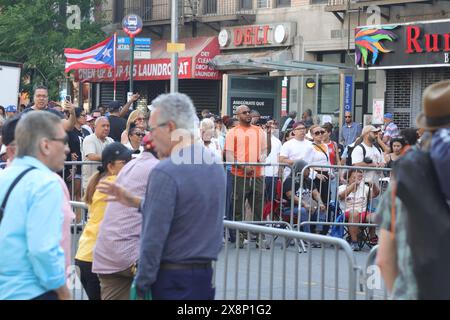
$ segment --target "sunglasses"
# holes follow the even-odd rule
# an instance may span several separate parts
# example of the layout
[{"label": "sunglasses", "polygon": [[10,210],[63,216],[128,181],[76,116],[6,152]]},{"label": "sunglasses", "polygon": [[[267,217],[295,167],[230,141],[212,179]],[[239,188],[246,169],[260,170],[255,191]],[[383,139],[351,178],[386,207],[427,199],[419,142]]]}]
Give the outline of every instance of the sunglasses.
[{"label": "sunglasses", "polygon": [[319,136],[317,135],[322,135],[326,132],[323,130],[318,131],[314,132],[314,135]]},{"label": "sunglasses", "polygon": [[345,118],[353,118],[350,116],[345,116]]},{"label": "sunglasses", "polygon": [[133,134],[140,137],[144,137],[145,135],[145,133],[143,133],[137,132],[139,133],[135,133]]},{"label": "sunglasses", "polygon": [[69,136],[67,135],[65,135],[64,138],[54,138],[48,139],[52,141],[57,141],[61,142],[65,145],[67,145],[69,141]]}]

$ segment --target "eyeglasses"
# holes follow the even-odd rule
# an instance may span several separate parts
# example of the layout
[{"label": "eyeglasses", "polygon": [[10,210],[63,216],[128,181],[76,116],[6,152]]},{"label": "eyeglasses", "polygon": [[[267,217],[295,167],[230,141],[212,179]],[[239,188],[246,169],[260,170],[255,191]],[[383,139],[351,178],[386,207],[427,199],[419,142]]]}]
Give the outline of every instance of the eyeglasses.
[{"label": "eyeglasses", "polygon": [[306,127],[295,127],[297,128],[293,129],[294,130],[306,130]]},{"label": "eyeglasses", "polygon": [[322,130],[320,131],[318,131],[314,132],[314,135],[319,136],[317,135],[322,135],[326,132]]},{"label": "eyeglasses", "polygon": [[69,139],[68,135],[65,135],[64,138],[50,138],[49,140],[53,141],[57,141],[61,142],[65,145],[67,145],[69,141]]},{"label": "eyeglasses", "polygon": [[146,119],[144,118],[136,118],[135,122],[136,121],[143,121]]},{"label": "eyeglasses", "polygon": [[160,124],[156,125],[156,127],[150,127],[148,131],[151,132],[152,132],[156,129],[160,127],[162,127],[168,124],[168,122],[167,122]]},{"label": "eyeglasses", "polygon": [[249,114],[252,112],[248,111],[244,111],[240,113],[238,114]]}]

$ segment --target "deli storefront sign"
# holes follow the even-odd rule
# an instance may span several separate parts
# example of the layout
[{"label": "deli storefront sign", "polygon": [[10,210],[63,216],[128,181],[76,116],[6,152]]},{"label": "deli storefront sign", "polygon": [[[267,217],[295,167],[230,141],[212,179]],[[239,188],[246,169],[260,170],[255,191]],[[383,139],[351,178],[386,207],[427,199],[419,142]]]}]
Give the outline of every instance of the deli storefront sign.
[{"label": "deli storefront sign", "polygon": [[220,31],[218,38],[220,47],[222,50],[235,49],[263,48],[270,47],[292,46],[294,37],[296,33],[296,24],[292,22],[287,23],[278,23],[255,25],[251,25],[225,28]]},{"label": "deli storefront sign", "polygon": [[409,23],[359,27],[355,29],[355,47],[356,63],[359,69],[383,69],[406,68],[435,67],[450,66],[450,20],[437,20],[439,21],[415,22]]}]

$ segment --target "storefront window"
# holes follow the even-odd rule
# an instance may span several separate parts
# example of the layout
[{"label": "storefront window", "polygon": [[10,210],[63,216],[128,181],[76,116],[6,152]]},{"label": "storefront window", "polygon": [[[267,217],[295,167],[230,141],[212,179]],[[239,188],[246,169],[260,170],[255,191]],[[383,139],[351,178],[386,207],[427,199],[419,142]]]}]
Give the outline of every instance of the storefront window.
[{"label": "storefront window", "polygon": [[318,114],[331,114],[338,110],[339,110],[340,92],[339,75],[325,75],[319,76],[318,91]]},{"label": "storefront window", "polygon": [[289,0],[276,0],[276,7],[290,7],[291,5],[291,1]]},{"label": "storefront window", "polygon": [[243,9],[252,9],[252,0],[240,0],[240,8]]}]

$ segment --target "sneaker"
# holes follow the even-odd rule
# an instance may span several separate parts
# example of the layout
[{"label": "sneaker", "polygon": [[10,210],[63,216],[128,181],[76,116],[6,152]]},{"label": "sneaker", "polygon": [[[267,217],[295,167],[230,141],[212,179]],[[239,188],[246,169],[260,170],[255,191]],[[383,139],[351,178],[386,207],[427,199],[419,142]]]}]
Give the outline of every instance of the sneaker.
[{"label": "sneaker", "polygon": [[356,252],[356,251],[360,251],[360,248],[357,242],[351,242],[351,246],[352,250]]},{"label": "sneaker", "polygon": [[379,236],[375,235],[370,239],[370,245],[374,246],[378,244],[378,237]]},{"label": "sneaker", "polygon": [[264,239],[260,240],[262,241],[257,241],[256,244],[256,248],[260,248],[269,250],[270,248],[270,244]]},{"label": "sneaker", "polygon": [[311,245],[312,248],[322,248],[322,244],[317,242],[312,242]]}]

